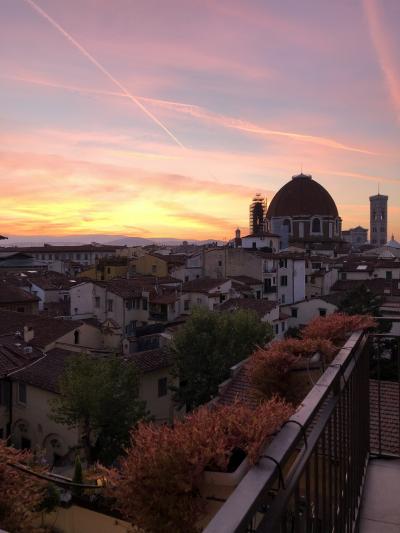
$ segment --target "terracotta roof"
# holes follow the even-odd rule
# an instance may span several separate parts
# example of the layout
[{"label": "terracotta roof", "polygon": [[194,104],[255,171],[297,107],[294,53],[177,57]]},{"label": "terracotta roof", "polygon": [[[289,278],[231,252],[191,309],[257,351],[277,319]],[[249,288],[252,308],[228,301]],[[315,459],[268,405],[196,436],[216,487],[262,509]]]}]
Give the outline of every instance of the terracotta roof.
[{"label": "terracotta roof", "polygon": [[0,304],[17,303],[21,303],[38,302],[40,298],[12,284],[7,283],[5,280],[0,281]]},{"label": "terracotta roof", "polygon": [[172,304],[176,302],[181,297],[174,292],[173,293],[169,293],[159,294],[155,293],[150,296],[150,303],[155,304]]},{"label": "terracotta roof", "polygon": [[60,246],[56,245],[34,246],[30,247],[2,247],[3,252],[17,252],[37,253],[70,252],[106,252],[104,251],[114,252],[122,248],[124,248],[127,246],[119,246],[96,244],[97,245],[89,244],[84,245],[71,245],[69,246],[63,245]]},{"label": "terracotta roof", "polygon": [[338,211],[335,203],[333,199],[326,189],[308,175],[302,174],[295,176],[276,193],[269,205],[266,217],[269,219],[273,217],[298,216],[311,216],[315,215],[320,216],[338,217]]},{"label": "terracotta roof", "polygon": [[66,362],[69,358],[78,354],[75,352],[70,352],[59,348],[55,348],[46,353],[46,357],[40,360],[29,367],[21,370],[13,374],[13,379],[51,392],[58,393],[59,389],[58,383],[64,371]]},{"label": "terracotta roof", "polygon": [[207,292],[211,290],[219,287],[230,280],[227,279],[218,279],[204,278],[200,278],[191,281],[185,282],[182,286],[182,292]]},{"label": "terracotta roof", "polygon": [[[378,382],[377,380],[370,380],[370,441],[371,451],[379,452],[379,417],[381,426],[381,451],[384,453],[399,455],[400,451],[399,428],[399,386],[397,382],[383,381]],[[379,415],[378,392],[378,386],[380,386],[380,416]]]},{"label": "terracotta roof", "polygon": [[231,404],[238,400],[251,407],[255,407],[259,404],[260,400],[255,390],[252,386],[247,372],[248,364],[249,364],[247,359],[244,363],[237,368],[232,378],[227,381],[225,385],[221,385],[217,403],[225,405]]},{"label": "terracotta roof", "polygon": [[52,342],[54,342],[69,332],[84,324],[80,321],[66,320],[47,317],[39,315],[33,315],[3,310],[0,309],[0,334],[9,334],[18,331],[23,332],[25,325],[33,327],[34,337],[31,344],[43,348]]},{"label": "terracotta roof", "polygon": [[68,290],[74,285],[69,278],[65,275],[57,272],[50,271],[46,271],[36,274],[28,275],[29,282],[34,284],[44,290]]},{"label": "terracotta roof", "polygon": [[372,278],[374,279],[362,280],[339,280],[335,282],[331,289],[333,291],[350,291],[354,289],[363,285],[373,293],[378,294],[383,296],[387,295],[394,296],[400,296],[399,280],[387,280],[380,278]]},{"label": "terracotta roof", "polygon": [[249,285],[258,285],[262,284],[262,281],[258,280],[258,279],[243,275],[239,276],[229,276],[229,279],[231,279],[242,284]]},{"label": "terracotta roof", "polygon": [[[25,343],[22,336],[13,334],[7,335],[0,335],[0,378],[20,368],[29,364],[43,355],[43,354],[40,350]],[[23,350],[27,347],[27,351]]]},{"label": "terracotta roof", "polygon": [[232,298],[222,303],[218,306],[218,310],[222,311],[226,311],[238,309],[248,309],[253,310],[261,317],[270,312],[279,305],[276,301],[270,301],[265,299],[243,298]]},{"label": "terracotta roof", "polygon": [[172,363],[170,358],[165,350],[158,348],[156,349],[148,350],[140,352],[136,352],[127,356],[126,355],[126,360],[134,363],[138,367],[141,372],[146,373],[170,367]]}]

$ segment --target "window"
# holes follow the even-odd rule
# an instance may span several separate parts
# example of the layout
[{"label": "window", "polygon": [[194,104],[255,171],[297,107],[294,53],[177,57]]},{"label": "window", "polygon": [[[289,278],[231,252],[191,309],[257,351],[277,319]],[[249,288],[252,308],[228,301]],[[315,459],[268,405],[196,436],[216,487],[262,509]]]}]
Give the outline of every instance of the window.
[{"label": "window", "polygon": [[190,281],[189,280],[189,276],[185,275],[184,280],[186,282]]},{"label": "window", "polygon": [[166,395],[167,395],[168,390],[167,385],[167,379],[165,376],[164,378],[160,378],[158,381],[158,397],[162,397]]},{"label": "window", "polygon": [[74,331],[74,344],[79,344],[80,336],[80,334],[79,330],[75,330],[77,331]]},{"label": "window", "polygon": [[282,322],[281,325],[281,331],[284,332],[285,330],[285,322]]},{"label": "window", "polygon": [[133,306],[133,301],[132,299],[128,299],[127,301],[126,299],[126,309],[131,310]]},{"label": "window", "polygon": [[345,273],[341,273],[341,280],[346,280],[347,278],[347,274]]},{"label": "window", "polygon": [[112,312],[113,310],[113,301],[112,299],[108,299],[107,302],[107,310],[108,312]]},{"label": "window", "polygon": [[184,310],[187,311],[189,310],[189,300],[185,300],[184,303]]},{"label": "window", "polygon": [[298,316],[298,309],[296,308],[291,308],[291,314],[292,318],[297,318]]},{"label": "window", "polygon": [[111,274],[111,268],[109,267],[107,267],[107,273],[110,274]]},{"label": "window", "polygon": [[256,291],[256,299],[261,299],[261,291],[257,290],[259,291]]},{"label": "window", "polygon": [[279,325],[277,324],[275,324],[275,333],[276,335],[279,334]]},{"label": "window", "polygon": [[153,274],[155,274],[157,271],[157,265],[152,265],[151,269]]},{"label": "window", "polygon": [[87,262],[88,258],[88,254],[86,252],[84,255],[84,258]]},{"label": "window", "polygon": [[392,280],[392,271],[386,271],[386,280]]},{"label": "window", "polygon": [[100,307],[100,297],[96,296],[95,299],[95,307],[98,308]]},{"label": "window", "polygon": [[280,259],[279,262],[279,267],[282,268],[287,268],[287,259]]},{"label": "window", "polygon": [[19,403],[26,404],[27,402],[27,398],[26,385],[23,383],[18,383],[18,401]]},{"label": "window", "polygon": [[222,262],[220,259],[218,262],[218,266],[222,267],[220,266],[222,266]]},{"label": "window", "polygon": [[320,233],[321,231],[321,222],[319,218],[314,218],[312,222],[312,233]]},{"label": "window", "polygon": [[81,254],[79,253],[76,254],[76,259],[79,260],[81,259]]},{"label": "window", "polygon": [[143,298],[142,301],[142,306],[143,310],[147,310],[148,308],[148,300],[145,298]]},{"label": "window", "polygon": [[282,294],[281,297],[281,303],[284,304],[285,302],[285,294]]},{"label": "window", "polygon": [[327,313],[327,310],[324,308],[319,308],[319,314],[321,317],[325,317]]},{"label": "window", "polygon": [[285,219],[283,222],[283,226],[288,228],[287,229],[288,233],[291,233],[291,221],[289,219]]},{"label": "window", "polygon": [[287,286],[288,284],[288,277],[285,275],[281,276],[280,277],[280,285],[283,286]]}]

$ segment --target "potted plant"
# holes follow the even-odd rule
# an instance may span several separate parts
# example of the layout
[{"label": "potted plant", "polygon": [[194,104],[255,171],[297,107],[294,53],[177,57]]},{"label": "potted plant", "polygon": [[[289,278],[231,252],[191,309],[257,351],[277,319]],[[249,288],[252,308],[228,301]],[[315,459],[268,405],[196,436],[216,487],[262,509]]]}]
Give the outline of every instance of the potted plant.
[{"label": "potted plant", "polygon": [[151,423],[142,423],[131,433],[131,445],[120,462],[119,468],[108,471],[109,486],[108,495],[114,498],[116,507],[125,518],[146,531],[188,533],[198,531],[202,520],[210,511],[209,498],[216,494],[222,485],[224,491],[231,491],[247,471],[250,465],[256,462],[267,440],[293,412],[293,408],[281,400],[275,398],[252,408],[237,402],[231,405],[212,407],[201,407],[182,421],[178,421],[174,427],[158,426]]}]

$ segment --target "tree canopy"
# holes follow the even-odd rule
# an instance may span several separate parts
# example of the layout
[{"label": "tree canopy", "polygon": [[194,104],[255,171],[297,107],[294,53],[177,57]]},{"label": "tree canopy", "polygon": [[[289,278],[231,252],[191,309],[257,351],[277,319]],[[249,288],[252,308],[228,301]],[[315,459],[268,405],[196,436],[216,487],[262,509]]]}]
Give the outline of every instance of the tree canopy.
[{"label": "tree canopy", "polygon": [[116,356],[110,356],[102,358],[79,354],[70,358],[67,362],[65,370],[59,384],[60,395],[51,402],[52,416],[54,420],[70,427],[79,427],[82,431],[82,435],[86,456],[89,462],[98,459],[107,465],[119,456],[129,441],[129,431],[141,419],[146,418],[145,402],[138,399],[139,381],[139,375],[135,366],[127,363]]},{"label": "tree canopy", "polygon": [[363,284],[347,292],[344,298],[339,305],[339,311],[349,315],[362,314],[374,316],[379,316],[379,309],[383,302],[383,297],[374,293]]},{"label": "tree canopy", "polygon": [[174,363],[173,372],[179,380],[179,386],[175,389],[175,399],[181,406],[185,405],[188,411],[208,401],[217,394],[219,385],[229,377],[229,368],[236,364],[250,355],[257,346],[262,346],[272,338],[272,329],[270,325],[261,321],[256,313],[251,310],[239,310],[232,312],[214,312],[201,308],[196,308],[185,324],[176,334],[169,347]]}]

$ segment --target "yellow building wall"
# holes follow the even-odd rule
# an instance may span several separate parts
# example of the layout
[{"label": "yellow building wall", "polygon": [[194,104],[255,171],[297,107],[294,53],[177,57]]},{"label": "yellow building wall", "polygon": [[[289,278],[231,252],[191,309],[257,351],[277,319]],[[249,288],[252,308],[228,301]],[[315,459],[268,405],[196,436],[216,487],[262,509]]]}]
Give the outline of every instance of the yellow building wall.
[{"label": "yellow building wall", "polygon": [[168,276],[168,265],[166,261],[160,258],[147,254],[131,261],[131,266],[135,267],[136,273],[146,275],[151,275],[155,276],[162,277]]},{"label": "yellow building wall", "polygon": [[128,265],[105,265],[103,270],[99,270],[94,267],[89,269],[82,272],[77,275],[78,278],[88,278],[96,281],[108,281],[112,279],[117,277],[121,277],[125,278],[128,272]]}]

